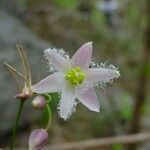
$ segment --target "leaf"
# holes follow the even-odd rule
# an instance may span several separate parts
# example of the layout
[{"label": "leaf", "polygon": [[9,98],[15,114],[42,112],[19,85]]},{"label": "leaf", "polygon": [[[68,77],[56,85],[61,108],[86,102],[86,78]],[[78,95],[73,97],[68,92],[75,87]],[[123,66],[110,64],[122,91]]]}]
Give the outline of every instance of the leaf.
[{"label": "leaf", "polygon": [[122,146],[124,145],[119,144],[115,144],[113,147],[113,150],[124,150],[126,149]]},{"label": "leaf", "polygon": [[55,0],[54,2],[58,7],[70,9],[74,9],[77,5],[78,4],[77,0]]}]

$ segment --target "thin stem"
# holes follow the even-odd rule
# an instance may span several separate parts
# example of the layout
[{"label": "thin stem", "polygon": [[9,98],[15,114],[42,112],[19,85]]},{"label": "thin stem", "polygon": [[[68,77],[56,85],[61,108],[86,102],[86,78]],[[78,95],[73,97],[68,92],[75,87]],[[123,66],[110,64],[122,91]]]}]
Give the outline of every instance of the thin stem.
[{"label": "thin stem", "polygon": [[[28,86],[30,87],[31,81],[31,75],[29,63],[26,55],[24,50],[21,45],[17,44],[16,46],[18,50],[18,52],[20,56],[24,69],[25,73],[25,78],[29,81],[29,85]],[[28,82],[26,83],[28,84]]]},{"label": "thin stem", "polygon": [[29,82],[25,77],[24,75],[23,75],[10,65],[8,63],[4,62],[4,65],[9,68],[21,77],[27,82]]},{"label": "thin stem", "polygon": [[6,66],[7,69],[14,78],[18,89],[21,93],[21,88],[18,81],[16,76],[12,70],[8,67]]},{"label": "thin stem", "polygon": [[52,101],[51,100],[51,96],[48,94],[46,93],[43,95],[47,101],[48,102]]},{"label": "thin stem", "polygon": [[20,46],[20,47],[22,51],[23,56],[26,64],[26,68],[28,76],[28,80],[31,85],[32,80],[31,77],[30,67],[29,62],[27,58],[27,56],[24,49],[23,49],[21,45]]},{"label": "thin stem", "polygon": [[51,126],[52,118],[51,110],[49,104],[47,104],[47,108],[48,114],[49,115],[48,118],[48,123],[45,129],[47,132]]},{"label": "thin stem", "polygon": [[16,118],[13,128],[11,140],[10,146],[10,150],[14,150],[13,149],[16,137],[16,134],[18,126],[19,121],[23,107],[24,103],[24,101],[20,101],[19,107]]},{"label": "thin stem", "polygon": [[[21,59],[22,64],[24,69],[23,68],[24,71],[26,80],[28,80],[27,70],[24,58],[21,50],[20,45],[17,44],[16,46],[18,50],[19,55]],[[25,81],[25,85],[26,87],[26,83]]]},{"label": "thin stem", "polygon": [[51,100],[46,100],[47,104],[50,103]]}]

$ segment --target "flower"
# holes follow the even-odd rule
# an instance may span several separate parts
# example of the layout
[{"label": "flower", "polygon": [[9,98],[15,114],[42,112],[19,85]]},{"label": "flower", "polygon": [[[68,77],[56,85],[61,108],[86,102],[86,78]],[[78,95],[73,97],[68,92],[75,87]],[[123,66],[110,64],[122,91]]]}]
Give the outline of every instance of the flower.
[{"label": "flower", "polygon": [[42,129],[36,129],[32,131],[30,135],[28,145],[29,143],[29,150],[40,150],[46,145],[48,137],[48,134],[46,130]]},{"label": "flower", "polygon": [[42,109],[46,107],[47,103],[44,96],[39,95],[35,97],[32,102],[32,106],[37,109]]},{"label": "flower", "polygon": [[58,107],[60,116],[65,120],[69,118],[70,116],[75,110],[77,103],[80,102],[92,111],[99,112],[99,110],[100,104],[94,89],[94,86],[101,85],[106,83],[112,81],[112,79],[117,78],[120,76],[119,71],[112,65],[111,65],[107,67],[103,64],[104,65],[99,66],[93,63],[91,63],[93,46],[92,48],[92,42],[88,42],[81,46],[71,59],[69,57],[63,50],[52,49],[48,49],[44,51],[46,59],[48,59],[50,67],[50,68],[54,67],[54,73],[45,78],[35,85],[33,85],[32,90],[36,93],[47,93],[60,92],[61,94],[61,99]]}]

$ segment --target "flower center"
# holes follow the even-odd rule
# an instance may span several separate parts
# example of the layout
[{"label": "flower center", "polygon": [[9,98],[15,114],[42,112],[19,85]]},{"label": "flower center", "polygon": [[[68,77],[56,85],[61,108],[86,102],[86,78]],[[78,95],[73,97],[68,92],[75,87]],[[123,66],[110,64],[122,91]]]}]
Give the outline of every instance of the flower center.
[{"label": "flower center", "polygon": [[70,84],[77,85],[82,83],[85,79],[85,74],[81,69],[80,67],[76,67],[68,71],[66,75],[66,79]]}]

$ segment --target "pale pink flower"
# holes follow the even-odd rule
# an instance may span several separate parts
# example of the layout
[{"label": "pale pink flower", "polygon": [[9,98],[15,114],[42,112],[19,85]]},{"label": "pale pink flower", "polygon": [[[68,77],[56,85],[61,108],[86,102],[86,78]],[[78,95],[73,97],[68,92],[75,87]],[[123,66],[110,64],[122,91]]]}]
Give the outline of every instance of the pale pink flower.
[{"label": "pale pink flower", "polygon": [[32,102],[32,106],[37,109],[44,109],[46,107],[47,103],[44,96],[39,95],[35,97]]},{"label": "pale pink flower", "polygon": [[28,143],[29,145],[29,150],[42,150],[45,146],[47,142],[48,138],[48,134],[46,130],[44,129],[36,129],[32,131],[30,135]]},{"label": "pale pink flower", "polygon": [[103,64],[99,65],[97,65],[91,62],[92,56],[92,42],[88,42],[80,47],[79,49],[70,60],[69,56],[62,50],[54,49],[48,49],[44,51],[46,59],[50,60],[49,61],[50,68],[54,67],[54,73],[45,78],[37,84],[32,87],[33,88],[33,92],[42,94],[43,93],[47,93],[60,92],[61,94],[61,99],[58,107],[60,116],[66,120],[72,113],[75,109],[76,106],[78,102],[80,102],[92,111],[99,112],[100,104],[94,89],[94,86],[106,84],[104,83],[112,81],[112,79],[117,78],[120,76],[119,71],[112,65],[107,66]]}]

